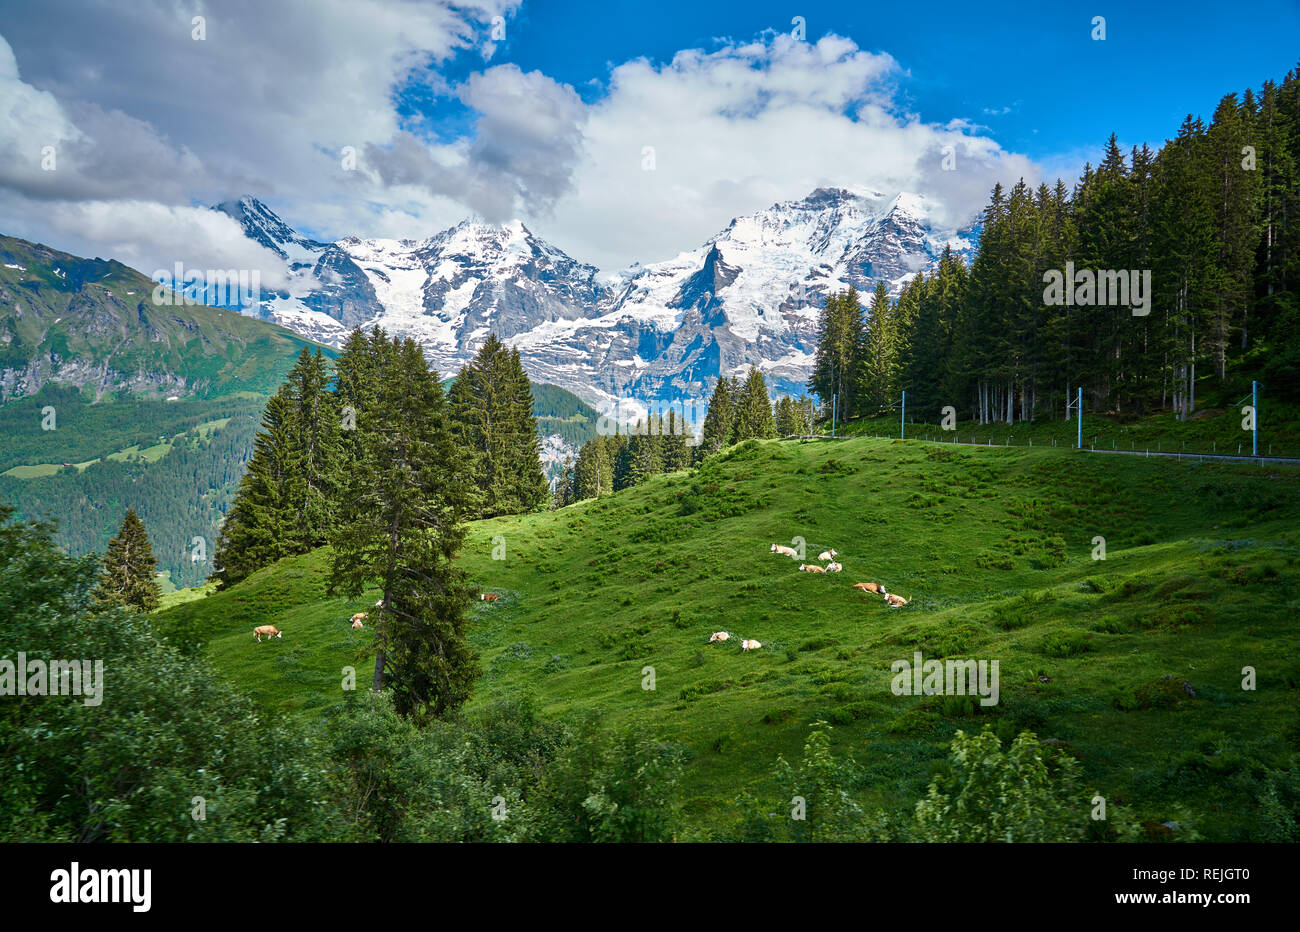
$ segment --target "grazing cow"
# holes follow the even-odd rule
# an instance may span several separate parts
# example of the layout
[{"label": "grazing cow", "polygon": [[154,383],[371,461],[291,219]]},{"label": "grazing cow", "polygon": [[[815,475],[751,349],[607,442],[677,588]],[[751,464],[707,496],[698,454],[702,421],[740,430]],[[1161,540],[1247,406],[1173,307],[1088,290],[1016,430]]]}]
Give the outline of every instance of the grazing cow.
[{"label": "grazing cow", "polygon": [[741,641],[742,650],[747,652],[747,651],[761,648],[762,644],[756,640],[744,639]]},{"label": "grazing cow", "polygon": [[273,625],[258,626],[254,628],[255,639],[260,643],[263,635],[269,638],[274,637],[279,638],[283,634]]},{"label": "grazing cow", "polygon": [[384,605],[384,601],[382,598],[376,602],[374,607],[378,608],[382,608]]},{"label": "grazing cow", "polygon": [[481,601],[488,602],[492,601],[496,601],[500,598],[498,594],[490,593],[483,593],[480,597]]},{"label": "grazing cow", "polygon": [[891,607],[900,607],[909,604],[909,600],[903,598],[895,594],[889,593],[891,594],[885,594],[884,598]]},{"label": "grazing cow", "polygon": [[883,596],[889,595],[883,584],[879,584],[874,582],[862,582],[854,585],[853,588],[864,592],[879,594]]},{"label": "grazing cow", "polygon": [[773,543],[771,546],[770,552],[785,555],[796,559],[798,555],[796,550],[790,547]]},{"label": "grazing cow", "polygon": [[363,622],[359,619],[355,619],[352,623],[351,627],[354,629],[360,629],[364,627]]},{"label": "grazing cow", "polygon": [[833,549],[829,549],[819,554],[818,559],[824,561],[829,561],[834,559],[839,554]]},{"label": "grazing cow", "polygon": [[357,627],[359,622],[364,619],[368,618],[368,613],[360,612],[351,616],[350,620],[354,627]]},{"label": "grazing cow", "polygon": [[820,566],[808,564],[801,564],[800,571],[814,573],[823,574],[826,572],[826,568]]},{"label": "grazing cow", "polygon": [[709,641],[710,643],[727,641],[730,636],[727,632],[723,631],[712,633]]},{"label": "grazing cow", "polygon": [[842,564],[835,562],[831,562],[824,567],[827,572],[837,573],[843,570]]}]

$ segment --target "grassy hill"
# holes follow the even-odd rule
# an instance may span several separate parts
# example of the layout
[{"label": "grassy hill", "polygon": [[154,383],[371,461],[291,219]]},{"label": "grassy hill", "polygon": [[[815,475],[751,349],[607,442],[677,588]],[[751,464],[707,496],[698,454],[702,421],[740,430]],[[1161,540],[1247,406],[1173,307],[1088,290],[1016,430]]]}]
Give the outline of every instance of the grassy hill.
[{"label": "grassy hill", "polygon": [[[772,775],[778,753],[796,760],[811,722],[832,721],[838,750],[854,754],[864,773],[856,792],[863,804],[895,812],[909,811],[942,761],[953,731],[992,724],[1007,738],[1022,728],[1065,742],[1082,761],[1089,785],[1153,823],[1175,819],[1211,840],[1259,837],[1269,768],[1286,768],[1300,746],[1300,588],[1300,470],[1090,456],[1053,449],[968,449],[862,438],[842,441],[746,443],[688,473],[661,476],[626,492],[554,512],[476,522],[460,561],[473,580],[502,599],[474,605],[471,635],[484,665],[473,704],[527,694],[551,717],[598,707],[609,722],[644,722],[689,751],[683,808],[693,838],[739,818],[731,804],[743,790],[782,806],[789,796]],[[321,551],[261,571],[236,588],[160,611],[159,626],[179,643],[201,647],[221,669],[268,707],[308,719],[341,699],[342,668],[354,665],[362,689],[371,673],[370,630],[351,631],[347,615],[372,605],[375,595],[353,602],[324,595],[328,555]],[[900,697],[892,694],[890,664],[920,649],[926,657],[999,660],[1002,701],[988,710],[963,697]],[[842,575],[807,575],[768,547],[805,537],[810,558],[828,546],[842,551]],[[881,580],[913,601],[900,610],[850,588],[864,580]],[[743,654],[737,643],[707,644],[717,629],[763,642],[762,650]],[[282,640],[257,644],[250,628],[272,622],[285,632]],[[1257,670],[1258,689],[1242,690],[1242,668]],[[1091,558],[1097,535],[1106,539],[1106,560]],[[505,560],[490,558],[495,538],[505,542]],[[654,669],[655,689],[643,689],[647,666]]]}]

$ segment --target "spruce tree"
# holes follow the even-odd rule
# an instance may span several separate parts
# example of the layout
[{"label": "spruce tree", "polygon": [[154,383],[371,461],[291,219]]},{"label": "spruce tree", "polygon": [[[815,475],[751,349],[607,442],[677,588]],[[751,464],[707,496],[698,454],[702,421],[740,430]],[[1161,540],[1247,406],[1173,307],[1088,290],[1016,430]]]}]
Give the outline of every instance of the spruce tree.
[{"label": "spruce tree", "polygon": [[122,606],[137,612],[150,612],[159,605],[161,590],[155,578],[157,564],[145,526],[133,508],[128,508],[118,534],[110,541],[102,563],[101,573],[94,595],[101,604]]},{"label": "spruce tree", "polygon": [[466,639],[466,611],[471,593],[463,575],[452,562],[466,535],[464,520],[474,503],[474,475],[452,435],[446,399],[435,373],[429,369],[419,345],[408,339],[399,343],[382,340],[372,344],[378,388],[370,418],[360,433],[360,456],[343,472],[340,516],[330,538],[333,555],[330,587],[353,599],[374,584],[382,591],[383,607],[372,615],[377,647],[373,689],[392,689],[396,709],[415,720],[444,714],[465,702],[478,671],[477,657]]},{"label": "spruce tree", "polygon": [[481,517],[523,513],[541,506],[546,500],[546,483],[539,456],[540,442],[532,409],[531,385],[525,373],[517,350],[510,350],[494,335],[489,335],[473,360],[463,367],[448,395],[455,435],[458,443],[471,452],[478,485],[483,494],[482,505],[476,514]]},{"label": "spruce tree", "polygon": [[298,552],[299,505],[304,499],[299,447],[292,437],[291,402],[284,387],[268,401],[263,414],[262,429],[254,439],[254,452],[218,535],[212,578],[224,589],[282,558]]},{"label": "spruce tree", "polygon": [[690,464],[690,451],[686,443],[685,426],[677,419],[675,409],[670,407],[661,444],[663,467],[664,472],[673,472],[687,468]]},{"label": "spruce tree", "polygon": [[298,513],[291,536],[293,553],[304,553],[325,543],[327,530],[334,521],[335,490],[341,445],[340,421],[336,404],[336,395],[328,390],[330,376],[319,348],[313,354],[304,346],[286,379],[285,389],[295,461],[300,473],[291,486],[300,498],[293,503]]},{"label": "spruce tree", "polygon": [[757,438],[768,438],[776,436],[776,429],[764,378],[758,367],[752,367],[737,398],[735,421],[735,438],[736,442]]},{"label": "spruce tree", "polygon": [[731,391],[732,383],[720,375],[709,402],[702,430],[701,438],[698,450],[701,457],[714,453],[732,442],[734,419],[734,398]]}]

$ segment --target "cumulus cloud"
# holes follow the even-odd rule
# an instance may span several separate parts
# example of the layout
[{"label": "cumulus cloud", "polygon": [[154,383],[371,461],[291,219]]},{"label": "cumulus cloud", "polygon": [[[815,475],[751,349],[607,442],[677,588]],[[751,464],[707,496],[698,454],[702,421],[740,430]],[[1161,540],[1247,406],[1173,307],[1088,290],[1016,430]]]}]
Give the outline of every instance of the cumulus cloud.
[{"label": "cumulus cloud", "polygon": [[81,240],[88,244],[100,244],[110,256],[152,277],[156,271],[170,275],[178,262],[187,270],[230,269],[259,271],[262,289],[273,290],[284,288],[289,282],[287,271],[279,256],[247,238],[238,223],[224,213],[204,208],[176,207],[145,201],[86,201],[57,203],[50,206],[49,226],[68,240]]},{"label": "cumulus cloud", "polygon": [[465,205],[490,221],[502,222],[523,214],[544,215],[572,188],[573,172],[580,160],[586,109],[574,90],[536,71],[526,74],[512,64],[493,67],[473,75],[458,91],[459,99],[478,114],[473,139],[468,144],[436,147],[441,157],[409,133],[400,133],[389,146],[367,146],[368,161],[387,185],[415,185],[439,196],[459,196]]},{"label": "cumulus cloud", "polygon": [[[157,249],[180,252],[183,235],[225,255],[236,249],[223,223],[199,208],[245,192],[270,200],[290,223],[318,236],[427,237],[473,212],[494,221],[518,217],[574,256],[609,271],[693,248],[737,216],[829,186],[924,193],[937,223],[957,228],[979,212],[994,181],[1039,176],[1030,160],[1005,150],[973,123],[929,123],[898,105],[897,87],[908,78],[893,58],[832,34],[810,43],[777,33],[680,51],[667,63],[639,59],[614,65],[590,103],[553,77],[499,61],[505,47],[491,37],[492,17],[510,15],[519,0],[384,2],[377,0],[229,0],[216,7],[185,0],[52,0],[16,11],[17,0],[0,0],[0,205],[11,220],[4,231],[61,245],[100,236],[98,252],[163,268]],[[432,100],[452,99],[470,111],[470,131],[441,139],[422,113],[398,112],[402,89],[415,86]],[[462,53],[481,66],[463,80],[447,81],[440,66]],[[58,171],[42,171],[40,157],[45,144],[57,149]],[[193,16],[203,16],[206,39],[191,39]],[[345,146],[358,153],[357,171],[344,169]]]},{"label": "cumulus cloud", "polygon": [[[537,225],[561,246],[587,245],[581,256],[610,271],[635,260],[654,261],[699,244],[736,217],[776,202],[800,198],[819,186],[926,193],[936,224],[959,227],[976,215],[997,179],[1038,176],[1029,159],[1007,152],[966,124],[937,125],[901,111],[892,101],[901,73],[892,57],[860,50],[851,40],[830,35],[812,44],[779,35],[755,42],[680,53],[664,65],[638,60],[613,68],[607,94],[590,108],[585,134],[585,156],[575,192],[556,206],[554,219]],[[955,170],[942,169],[946,145],[956,153]]]},{"label": "cumulus cloud", "polygon": [[[53,232],[47,202],[117,201],[118,215],[149,203],[178,207],[213,203],[246,192],[277,201],[294,223],[322,231],[355,232],[357,202],[383,201],[383,193],[369,190],[367,173],[346,171],[341,163],[344,146],[361,152],[368,143],[392,139],[400,123],[393,92],[403,81],[487,40],[492,17],[510,12],[519,0],[436,0],[392,3],[381,0],[225,0],[219,5],[183,0],[46,0],[38,5],[0,0],[0,181],[12,222],[5,232],[45,239]],[[419,212],[444,211],[437,219],[451,221],[466,208],[430,202]],[[47,144],[56,147],[57,170],[44,172],[40,159]],[[195,16],[203,16],[203,39],[195,39]],[[330,226],[351,211],[351,223]]]}]

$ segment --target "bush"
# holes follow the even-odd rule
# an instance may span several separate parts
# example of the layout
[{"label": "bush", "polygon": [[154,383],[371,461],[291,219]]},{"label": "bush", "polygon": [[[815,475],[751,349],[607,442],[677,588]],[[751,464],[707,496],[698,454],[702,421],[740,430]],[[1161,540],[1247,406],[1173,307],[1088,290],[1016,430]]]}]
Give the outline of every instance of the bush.
[{"label": "bush", "polygon": [[1085,792],[1081,784],[1078,765],[1074,758],[1042,745],[1032,732],[1022,732],[1004,753],[1000,739],[987,727],[976,737],[957,730],[950,748],[951,772],[932,780],[926,797],[916,805],[915,832],[919,840],[933,842],[1055,842],[1083,840],[1088,828],[1089,811],[1083,807],[1093,794]]}]

